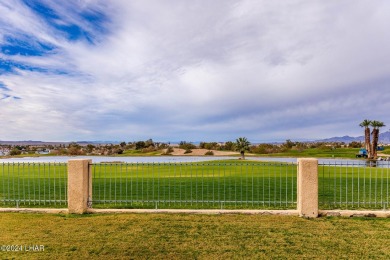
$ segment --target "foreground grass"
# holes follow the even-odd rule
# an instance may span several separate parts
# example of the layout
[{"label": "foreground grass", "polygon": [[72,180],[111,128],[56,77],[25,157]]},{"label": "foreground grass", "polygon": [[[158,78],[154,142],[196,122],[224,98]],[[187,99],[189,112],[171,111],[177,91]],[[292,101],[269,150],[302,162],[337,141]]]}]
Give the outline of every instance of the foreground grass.
[{"label": "foreground grass", "polygon": [[0,252],[0,258],[35,259],[80,259],[84,258],[137,259],[223,259],[295,258],[338,259],[343,258],[362,259],[390,259],[390,249],[387,244],[390,240],[390,219],[372,219],[322,218],[310,220],[289,216],[223,215],[183,215],[151,214],[86,215],[86,216],[1,213],[0,240],[2,245],[45,245],[44,252]]}]

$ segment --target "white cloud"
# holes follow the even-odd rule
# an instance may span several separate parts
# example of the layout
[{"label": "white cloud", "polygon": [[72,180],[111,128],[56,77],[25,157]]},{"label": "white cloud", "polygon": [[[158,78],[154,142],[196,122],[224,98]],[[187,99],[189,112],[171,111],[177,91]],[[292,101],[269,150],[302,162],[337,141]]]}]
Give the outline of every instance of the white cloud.
[{"label": "white cloud", "polygon": [[[0,118],[6,124],[0,131],[1,139],[43,139],[48,140],[160,138],[162,140],[193,139],[233,139],[242,134],[257,140],[328,137],[332,135],[359,134],[361,130],[354,124],[367,117],[387,121],[390,117],[384,113],[389,107],[387,91],[390,80],[390,33],[387,28],[390,19],[387,14],[390,4],[383,0],[374,4],[363,1],[326,2],[322,1],[198,1],[189,3],[180,1],[116,1],[70,1],[60,5],[51,1],[45,2],[63,19],[56,22],[76,24],[93,36],[94,45],[84,40],[68,40],[21,3],[10,5],[0,0],[0,12],[8,14],[0,20],[1,34],[16,37],[32,37],[56,46],[55,50],[44,56],[1,55],[0,59],[46,69],[48,72],[21,71],[17,74],[3,74],[1,79],[15,96],[21,96],[21,100],[0,103],[3,107]],[[82,12],[104,13],[107,19],[102,30],[84,20]],[[1,36],[0,45],[5,43],[5,38]],[[59,75],[55,71],[68,72]]]}]

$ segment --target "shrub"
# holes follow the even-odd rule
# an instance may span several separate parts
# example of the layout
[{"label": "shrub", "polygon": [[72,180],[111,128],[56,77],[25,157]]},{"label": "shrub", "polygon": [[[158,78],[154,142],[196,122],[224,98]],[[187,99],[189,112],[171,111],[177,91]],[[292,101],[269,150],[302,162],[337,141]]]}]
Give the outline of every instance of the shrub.
[{"label": "shrub", "polygon": [[165,152],[164,155],[169,155],[175,150],[171,147],[168,147]]},{"label": "shrub", "polygon": [[207,151],[205,154],[205,155],[212,156],[214,155],[213,151]]},{"label": "shrub", "polygon": [[82,150],[79,147],[75,146],[70,146],[72,147],[68,148],[68,154],[73,155],[82,155],[84,154]]},{"label": "shrub", "polygon": [[10,155],[12,156],[16,155],[20,155],[21,153],[21,151],[17,149],[13,149],[10,151]]},{"label": "shrub", "polygon": [[192,150],[190,149],[186,149],[184,153],[185,154],[192,153]]},{"label": "shrub", "polygon": [[156,148],[159,149],[166,149],[170,146],[168,144],[164,143],[154,143]]},{"label": "shrub", "polygon": [[142,151],[142,153],[146,153],[155,151],[155,150],[154,146],[150,146],[146,148],[144,148],[140,151]]},{"label": "shrub", "polygon": [[183,141],[181,141],[179,145],[179,148],[187,150],[195,149],[196,147],[194,144]]},{"label": "shrub", "polygon": [[277,153],[283,150],[287,150],[286,151],[289,149],[285,146],[281,147],[276,145],[263,143],[256,146],[251,146],[250,148],[250,152],[260,154],[262,154]]}]

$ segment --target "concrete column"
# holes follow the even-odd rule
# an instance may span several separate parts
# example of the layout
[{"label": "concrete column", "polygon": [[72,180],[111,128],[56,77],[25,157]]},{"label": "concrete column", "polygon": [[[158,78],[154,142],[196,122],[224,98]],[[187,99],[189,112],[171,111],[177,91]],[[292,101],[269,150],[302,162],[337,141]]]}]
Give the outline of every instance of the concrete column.
[{"label": "concrete column", "polygon": [[89,165],[93,161],[89,159],[76,159],[74,160],[69,160],[68,163],[68,207],[69,213],[83,214],[87,211],[88,207],[88,199],[92,199],[92,176],[91,171]]},{"label": "concrete column", "polygon": [[298,159],[298,184],[297,182],[298,189],[297,208],[300,217],[314,218],[318,217],[318,160],[311,158],[307,158],[303,159]]}]

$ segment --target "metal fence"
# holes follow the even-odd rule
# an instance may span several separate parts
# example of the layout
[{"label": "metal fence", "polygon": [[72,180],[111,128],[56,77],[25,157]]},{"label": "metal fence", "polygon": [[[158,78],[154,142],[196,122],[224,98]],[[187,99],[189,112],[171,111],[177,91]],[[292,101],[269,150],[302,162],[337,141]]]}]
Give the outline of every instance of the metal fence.
[{"label": "metal fence", "polygon": [[2,163],[0,166],[0,205],[3,207],[31,207],[40,206],[49,207],[53,206],[58,207],[67,207],[67,163]]},{"label": "metal fence", "polygon": [[297,165],[292,163],[113,163],[92,164],[93,184],[93,208],[166,208],[201,209],[253,209],[257,208],[288,209],[296,208],[296,175]]},{"label": "metal fence", "polygon": [[[201,209],[295,209],[297,200],[297,165],[293,163],[263,162],[247,163],[210,163],[109,163],[91,164],[93,195],[92,207],[97,208],[166,208]],[[378,162],[366,165],[363,161],[352,163],[319,163],[319,209],[389,209],[390,196],[389,191],[389,180],[390,162]],[[67,207],[67,163],[1,163],[0,168],[0,207]]]},{"label": "metal fence", "polygon": [[335,163],[319,164],[319,209],[389,209],[389,162],[371,162],[341,163]]}]

